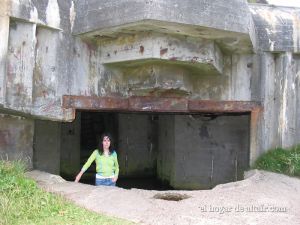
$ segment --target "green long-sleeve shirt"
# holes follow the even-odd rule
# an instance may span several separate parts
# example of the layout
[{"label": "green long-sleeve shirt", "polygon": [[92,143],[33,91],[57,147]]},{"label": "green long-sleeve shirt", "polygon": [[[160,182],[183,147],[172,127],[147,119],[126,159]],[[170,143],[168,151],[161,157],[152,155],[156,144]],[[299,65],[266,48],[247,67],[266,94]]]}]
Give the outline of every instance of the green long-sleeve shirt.
[{"label": "green long-sleeve shirt", "polygon": [[96,170],[97,174],[98,174],[105,177],[114,176],[118,176],[119,172],[119,166],[117,157],[117,153],[114,151],[108,156],[102,155],[101,156],[98,150],[99,149],[95,149],[84,165],[81,170],[83,172],[85,172],[95,160],[96,164]]}]

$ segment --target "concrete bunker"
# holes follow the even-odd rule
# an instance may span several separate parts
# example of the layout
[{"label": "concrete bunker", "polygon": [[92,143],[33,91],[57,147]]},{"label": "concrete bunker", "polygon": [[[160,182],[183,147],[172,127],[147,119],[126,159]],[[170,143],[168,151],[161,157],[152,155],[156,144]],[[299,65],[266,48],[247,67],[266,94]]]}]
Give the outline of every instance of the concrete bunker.
[{"label": "concrete bunker", "polygon": [[[252,102],[230,102],[196,101],[179,98],[169,98],[131,97],[126,99],[106,98],[86,98],[75,96],[64,96],[64,107],[76,109],[76,119],[72,122],[65,123],[37,120],[35,122],[34,152],[33,165],[37,169],[61,175],[68,180],[74,180],[75,176],[91,153],[97,146],[100,135],[105,131],[111,132],[115,140],[115,145],[118,155],[120,170],[118,186],[125,188],[136,188],[164,190],[169,189],[210,189],[218,184],[236,181],[243,179],[243,172],[248,169],[251,162],[251,155],[255,154],[251,149],[255,140],[253,132],[256,128],[257,123],[256,119],[259,106]],[[83,183],[94,183],[95,168],[91,167],[82,178]],[[122,101],[124,105],[115,104]]]},{"label": "concrete bunker", "polygon": [[[117,140],[117,148],[124,171],[133,176],[145,176],[156,168],[155,175],[175,188],[186,189],[200,189],[199,178],[195,184],[190,183],[199,174],[182,173],[196,168],[205,174],[206,189],[224,181],[212,182],[211,173],[219,174],[216,170],[218,163],[230,164],[235,161],[235,169],[240,165],[237,159],[242,148],[246,152],[241,163],[245,168],[267,149],[277,146],[290,146],[298,141],[299,134],[293,130],[299,125],[297,110],[286,110],[288,106],[298,109],[296,70],[299,71],[298,44],[294,41],[292,33],[276,32],[278,27],[289,30],[299,27],[294,24],[297,12],[290,8],[292,17],[287,17],[285,26],[274,26],[265,19],[266,14],[274,15],[275,22],[281,25],[282,19],[275,17],[286,9],[276,9],[235,0],[230,4],[219,1],[214,2],[202,1],[179,1],[175,2],[163,1],[139,2],[129,0],[124,2],[79,1],[75,3],[68,1],[63,4],[46,4],[31,0],[30,4],[5,0],[1,5],[2,25],[0,32],[4,38],[1,47],[0,103],[1,113],[23,116],[25,118],[3,116],[0,120],[19,127],[2,127],[1,143],[4,154],[11,154],[12,158],[20,152],[30,159],[33,154],[33,168],[73,178],[80,168],[83,157],[91,147],[87,144],[82,147],[82,140],[88,140],[88,134],[81,136],[87,125],[86,116],[99,115],[114,124],[110,129]],[[135,137],[132,142],[142,146],[142,166],[133,164],[136,168],[128,168],[129,162],[139,146],[127,147],[126,134]],[[231,157],[220,160],[208,151],[197,158],[193,151],[195,146],[210,146],[206,149],[225,149]],[[130,120],[137,126],[142,122],[147,128],[136,134],[139,128],[126,129]],[[275,33],[287,34],[286,42],[282,42],[275,36],[269,35]],[[237,180],[240,170],[231,170],[230,174]],[[193,149],[185,150],[183,139],[188,141]],[[50,21],[46,15],[55,12],[55,21]],[[246,139],[240,142],[240,132],[244,132]],[[169,128],[165,138],[162,126]],[[214,22],[207,18],[207,13],[214,16]],[[229,149],[234,149],[235,157],[231,156]],[[67,13],[63,18],[59,12]],[[272,33],[264,34],[270,28]],[[10,151],[11,146],[18,150]]]}]

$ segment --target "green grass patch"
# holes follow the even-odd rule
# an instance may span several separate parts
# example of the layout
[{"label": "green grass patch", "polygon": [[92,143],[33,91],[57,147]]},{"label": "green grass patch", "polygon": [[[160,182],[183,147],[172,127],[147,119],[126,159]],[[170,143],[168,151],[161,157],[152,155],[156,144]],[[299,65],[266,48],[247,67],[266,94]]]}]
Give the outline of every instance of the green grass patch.
[{"label": "green grass patch", "polygon": [[128,225],[133,223],[123,220],[98,214],[79,207],[66,200],[60,196],[48,193],[37,187],[36,182],[24,176],[25,166],[20,162],[16,162],[0,161],[0,224],[6,225],[15,224],[24,224],[28,225],[32,224],[36,225],[53,224],[57,225],[66,224],[70,225],[95,224],[115,225],[120,224]]},{"label": "green grass patch", "polygon": [[259,169],[265,170],[273,172],[285,174],[291,176],[295,176],[300,177],[300,145],[299,145],[292,148],[288,149],[277,148],[273,150],[271,150],[267,152],[260,157],[258,159],[254,164],[254,168]]}]

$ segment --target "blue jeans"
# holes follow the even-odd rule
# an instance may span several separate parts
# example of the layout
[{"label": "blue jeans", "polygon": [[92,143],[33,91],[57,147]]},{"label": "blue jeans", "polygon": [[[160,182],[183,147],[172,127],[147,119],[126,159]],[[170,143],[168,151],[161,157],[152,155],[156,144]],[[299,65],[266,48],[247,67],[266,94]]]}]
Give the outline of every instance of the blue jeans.
[{"label": "blue jeans", "polygon": [[98,186],[102,185],[107,186],[116,186],[116,182],[114,182],[113,183],[112,178],[108,178],[102,179],[96,178],[95,185]]}]

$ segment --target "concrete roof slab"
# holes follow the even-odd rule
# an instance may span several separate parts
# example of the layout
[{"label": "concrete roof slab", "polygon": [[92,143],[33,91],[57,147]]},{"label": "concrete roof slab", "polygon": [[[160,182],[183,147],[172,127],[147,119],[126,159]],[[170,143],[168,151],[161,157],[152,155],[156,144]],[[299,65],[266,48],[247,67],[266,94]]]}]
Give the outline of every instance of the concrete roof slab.
[{"label": "concrete roof slab", "polygon": [[251,50],[255,44],[255,33],[252,18],[246,1],[236,0],[231,0],[229,4],[226,1],[220,0],[211,1],[207,0],[189,0],[185,1],[163,0],[150,0],[146,1],[136,0],[123,0],[105,1],[88,0],[77,3],[76,8],[77,12],[73,32],[76,35],[82,35],[86,37],[96,35],[100,36],[113,37],[126,33],[136,33],[146,31],[184,35],[216,40],[223,43],[228,49],[240,51],[244,49],[247,51]]}]

